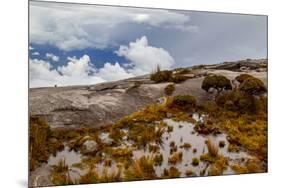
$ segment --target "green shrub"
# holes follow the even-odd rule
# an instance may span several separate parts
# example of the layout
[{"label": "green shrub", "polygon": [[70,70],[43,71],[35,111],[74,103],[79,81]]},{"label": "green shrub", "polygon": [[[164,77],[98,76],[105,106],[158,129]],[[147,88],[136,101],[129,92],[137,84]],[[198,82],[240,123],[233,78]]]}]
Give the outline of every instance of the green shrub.
[{"label": "green shrub", "polygon": [[242,74],[240,75],[235,78],[239,83],[243,83],[246,79],[251,78],[253,78],[253,76],[248,74]]},{"label": "green shrub", "polygon": [[232,86],[230,80],[224,76],[220,75],[210,75],[206,77],[205,77],[202,84],[201,88],[207,92],[208,92],[210,88],[213,88],[217,90],[218,91],[218,95],[221,91],[226,90],[232,90]]},{"label": "green shrub", "polygon": [[173,126],[169,126],[168,124],[167,129],[168,134],[169,133],[173,131]]},{"label": "green shrub", "polygon": [[220,142],[219,140],[219,147],[221,148],[225,147],[225,141],[221,140]]},{"label": "green shrub", "polygon": [[175,91],[175,87],[174,84],[171,84],[167,85],[164,89],[164,93],[169,96],[173,94],[172,93]]},{"label": "green shrub", "polygon": [[171,80],[172,76],[172,71],[165,70],[163,71],[158,70],[157,72],[153,73],[150,75],[150,79],[156,82],[157,83],[165,82],[169,82]]},{"label": "green shrub", "polygon": [[179,83],[183,82],[188,79],[188,77],[183,75],[176,75],[172,77],[171,76],[171,81],[175,83]]},{"label": "green shrub", "polygon": [[193,70],[200,69],[204,69],[205,67],[205,65],[196,65],[192,67]]},{"label": "green shrub", "polygon": [[248,93],[246,94],[256,95],[260,95],[265,93],[266,91],[267,93],[267,89],[264,84],[261,80],[254,77],[253,78],[249,78],[244,81],[244,82],[240,84],[238,89],[243,92]]},{"label": "green shrub", "polygon": [[192,157],[192,165],[194,166],[198,166],[199,164],[199,159],[194,157],[193,159]]},{"label": "green shrub", "polygon": [[155,155],[154,160],[154,165],[157,166],[161,166],[163,161],[163,155],[161,154],[157,154],[159,155]]},{"label": "green shrub", "polygon": [[249,112],[255,110],[255,100],[256,100],[252,95],[241,93],[243,92],[237,91],[233,91],[231,92],[225,93],[221,95],[216,98],[216,104],[221,107],[231,111]]},{"label": "green shrub", "polygon": [[176,107],[182,110],[186,111],[193,110],[195,107],[196,109],[196,104],[197,104],[196,100],[193,96],[187,95],[179,95],[174,97],[172,103],[170,104],[172,107]]},{"label": "green shrub", "polygon": [[185,148],[183,149],[187,150],[191,148],[191,144],[189,143],[184,143],[184,144],[179,147],[181,148]]},{"label": "green shrub", "polygon": [[188,68],[177,68],[175,69],[176,73],[174,73],[178,75],[179,74],[190,74],[191,72],[192,71]]}]

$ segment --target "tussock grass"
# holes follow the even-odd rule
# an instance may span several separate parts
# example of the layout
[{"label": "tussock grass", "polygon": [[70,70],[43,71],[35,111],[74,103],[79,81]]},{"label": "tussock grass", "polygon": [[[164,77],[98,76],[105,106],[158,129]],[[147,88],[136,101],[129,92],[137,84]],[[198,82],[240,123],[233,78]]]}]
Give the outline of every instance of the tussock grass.
[{"label": "tussock grass", "polygon": [[161,166],[163,161],[163,155],[161,154],[157,154],[156,156],[155,154],[154,161],[154,165],[157,166]]},{"label": "tussock grass", "polygon": [[206,144],[208,149],[209,155],[214,158],[218,156],[219,155],[218,152],[218,148],[210,141],[212,140],[207,140]]},{"label": "tussock grass", "polygon": [[64,147],[62,141],[53,138],[52,136],[52,132],[48,124],[42,119],[38,117],[32,116],[30,117],[29,134],[29,160],[30,164],[29,169],[32,171],[39,167],[43,162],[47,162],[48,159],[50,154],[55,154],[57,150],[62,150]]},{"label": "tussock grass", "polygon": [[70,178],[69,169],[68,165],[65,163],[65,159],[64,158],[60,160],[57,165],[52,165],[52,169],[50,177],[53,184],[56,185],[66,185],[75,184],[75,181],[74,181]]},{"label": "tussock grass", "polygon": [[241,174],[254,173],[258,173],[265,172],[265,169],[262,167],[261,162],[260,160],[254,159],[250,159],[248,160],[243,164],[244,163],[240,164],[242,163],[239,164],[235,164],[231,166],[232,170],[234,170],[236,174]]},{"label": "tussock grass", "polygon": [[154,163],[153,158],[144,156],[142,156],[142,157],[134,161],[133,162],[129,167],[129,168],[125,170],[124,175],[125,180],[129,181],[134,180],[145,180],[154,179],[156,178],[156,174],[153,165],[154,167]]},{"label": "tussock grass", "polygon": [[178,152],[173,154],[169,157],[168,162],[169,164],[173,164],[174,165],[182,161],[183,152],[182,154],[182,152]]},{"label": "tussock grass", "polygon": [[172,166],[173,167],[171,167],[168,169],[165,168],[163,171],[162,175],[160,176],[163,178],[176,178],[180,177],[181,173],[177,168]]},{"label": "tussock grass", "polygon": [[87,184],[98,183],[113,182],[117,182],[122,181],[122,176],[121,178],[122,171],[122,170],[123,169],[119,168],[110,173],[109,172],[107,168],[104,168],[104,171],[103,169],[102,174],[99,174],[97,170],[94,168],[92,168],[88,170],[88,171],[85,175],[81,176],[80,175],[79,181],[78,179],[79,184]]}]

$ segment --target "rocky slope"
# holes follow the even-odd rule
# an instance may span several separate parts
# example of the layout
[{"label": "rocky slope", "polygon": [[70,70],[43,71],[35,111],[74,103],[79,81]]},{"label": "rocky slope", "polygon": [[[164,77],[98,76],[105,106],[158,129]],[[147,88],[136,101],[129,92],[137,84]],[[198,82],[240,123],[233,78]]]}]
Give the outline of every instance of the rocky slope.
[{"label": "rocky slope", "polygon": [[[45,119],[52,128],[64,128],[93,127],[105,126],[114,122],[122,117],[140,109],[150,103],[160,101],[162,96],[164,96],[164,87],[170,83],[155,83],[151,81],[149,75],[146,75],[137,77],[113,82],[102,83],[95,85],[60,87],[36,88],[30,89],[29,96],[29,105],[30,115],[39,116]],[[201,84],[205,76],[212,73],[216,74],[220,74],[232,79],[243,72],[246,72],[262,80],[267,84],[267,74],[266,70],[267,64],[267,60],[247,60],[235,62],[227,62],[222,64],[194,67],[193,74],[189,74],[190,79],[176,85],[176,89],[173,95],[188,94],[195,96],[198,102],[202,104],[207,99],[214,97],[201,89]]]}]

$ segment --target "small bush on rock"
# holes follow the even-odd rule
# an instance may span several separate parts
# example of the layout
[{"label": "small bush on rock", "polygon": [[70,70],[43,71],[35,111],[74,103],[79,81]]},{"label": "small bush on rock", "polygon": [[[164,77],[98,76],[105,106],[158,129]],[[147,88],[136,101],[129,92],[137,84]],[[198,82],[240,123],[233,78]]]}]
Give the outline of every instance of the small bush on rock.
[{"label": "small bush on rock", "polygon": [[167,85],[164,89],[164,93],[169,96],[172,95],[175,90],[175,88],[174,84],[171,84]]},{"label": "small bush on rock", "polygon": [[224,76],[220,75],[210,75],[204,78],[201,88],[207,92],[212,88],[217,90],[218,91],[218,95],[221,91],[226,90],[232,90],[232,86],[230,80]]},{"label": "small bush on rock", "polygon": [[172,103],[171,102],[170,106],[179,108],[180,109],[185,111],[194,110],[192,109],[196,108],[196,104],[197,104],[196,100],[193,96],[187,95],[179,95],[174,97]]},{"label": "small bush on rock", "polygon": [[244,82],[240,84],[238,89],[243,92],[248,93],[246,94],[257,95],[261,95],[265,93],[266,91],[267,93],[267,89],[264,84],[261,80],[253,77],[254,78],[249,78],[244,81]]}]

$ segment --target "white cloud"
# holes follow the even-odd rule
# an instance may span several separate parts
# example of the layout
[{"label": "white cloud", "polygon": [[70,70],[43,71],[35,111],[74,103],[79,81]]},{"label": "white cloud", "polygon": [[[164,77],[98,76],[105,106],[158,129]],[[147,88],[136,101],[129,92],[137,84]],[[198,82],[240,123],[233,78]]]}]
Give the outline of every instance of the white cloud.
[{"label": "white cloud", "polygon": [[55,85],[59,86],[76,85],[85,85],[101,83],[101,82],[117,80],[133,77],[134,75],[130,73],[126,72],[126,70],[117,63],[113,64],[105,63],[103,68],[96,70],[90,63],[90,59],[88,55],[85,55],[78,59],[76,57],[68,58],[69,62],[64,66],[60,66],[55,70],[52,65],[47,61],[35,59],[29,59],[30,67],[29,65],[30,79],[30,88],[37,87],[51,87]]},{"label": "white cloud", "polygon": [[67,65],[61,66],[54,70],[49,62],[41,60],[35,59],[29,59],[30,67],[29,65],[30,77],[30,87],[51,87],[55,85],[61,86],[74,85],[84,85],[100,83],[106,81],[101,78],[92,74],[95,70],[90,64],[90,60],[89,56],[85,55],[79,59],[73,58],[69,58]]},{"label": "white cloud", "polygon": [[34,48],[31,46],[29,46],[29,50],[33,50]]},{"label": "white cloud", "polygon": [[41,54],[38,52],[33,52],[32,54],[33,56],[37,56]]},{"label": "white cloud", "polygon": [[99,69],[98,75],[103,79],[109,81],[118,80],[132,77],[135,76],[131,73],[128,73],[124,68],[119,65],[119,63],[112,64],[108,63],[105,63],[103,68]]},{"label": "white cloud", "polygon": [[90,64],[90,57],[87,55],[85,55],[78,59],[75,57],[71,57],[73,58],[68,57],[69,62],[65,65],[58,67],[58,71],[63,75],[73,77],[77,76],[86,77],[91,74],[95,72],[95,68]]},{"label": "white cloud", "polygon": [[189,15],[175,11],[133,8],[117,7],[101,6],[62,4],[46,2],[30,2],[30,39],[32,43],[43,44],[49,44],[54,45],[63,50],[83,49],[89,47],[104,48],[113,42],[112,38],[118,34],[119,29],[122,29],[121,25],[134,23],[139,24],[146,24],[149,26],[167,28],[171,28],[183,31],[190,31],[190,19]]},{"label": "white cloud", "polygon": [[46,56],[47,58],[52,60],[53,61],[58,62],[59,61],[59,57],[51,53],[46,53]]},{"label": "white cloud", "polygon": [[163,69],[170,69],[175,62],[172,56],[167,51],[162,48],[153,47],[148,45],[148,41],[146,37],[147,36],[144,36],[139,39],[138,39],[134,42],[129,43],[129,45],[127,46],[122,45],[116,53],[117,54],[124,57],[129,60],[133,66],[133,68],[128,70],[131,73],[135,75],[139,75],[151,73],[154,69],[155,70],[158,65]]},{"label": "white cloud", "polygon": [[60,76],[58,72],[57,71],[52,69],[52,65],[48,62],[42,60],[34,59],[30,59],[29,62],[29,75],[30,75],[29,79],[30,83],[30,87],[37,87],[52,86],[57,83],[56,79]]},{"label": "white cloud", "polygon": [[160,48],[149,46],[146,36],[144,36],[134,42],[130,42],[128,46],[120,46],[119,50],[115,53],[126,58],[131,62],[129,64],[125,64],[123,67],[117,62],[113,64],[108,62],[106,62],[102,68],[96,69],[92,64],[89,56],[85,55],[79,58],[73,57],[68,57],[68,62],[64,65],[55,68],[47,61],[32,59],[29,60],[30,66],[30,87],[44,87],[58,85],[58,86],[77,85],[85,85],[96,84],[101,82],[119,80],[132,77],[139,75],[148,74],[155,70],[158,64],[163,69],[170,69],[174,62],[174,60],[167,51],[162,48]]},{"label": "white cloud", "polygon": [[140,23],[144,23],[149,22],[150,18],[151,17],[147,14],[136,14],[133,19],[135,22]]}]

